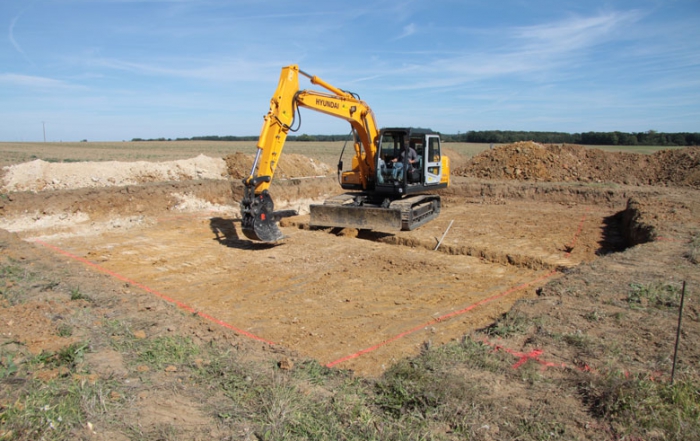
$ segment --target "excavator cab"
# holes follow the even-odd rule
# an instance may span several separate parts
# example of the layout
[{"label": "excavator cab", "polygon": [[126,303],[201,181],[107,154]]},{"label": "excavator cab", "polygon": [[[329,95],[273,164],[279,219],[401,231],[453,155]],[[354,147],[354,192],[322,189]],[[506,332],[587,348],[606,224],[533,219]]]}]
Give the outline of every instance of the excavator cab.
[{"label": "excavator cab", "polygon": [[[375,180],[375,190],[381,194],[401,195],[422,192],[431,187],[441,188],[446,186],[443,177],[443,168],[439,134],[427,129],[405,128],[387,128],[380,131]],[[413,158],[412,164],[408,159]]]},{"label": "excavator cab", "polygon": [[[310,204],[310,226],[366,229],[387,232],[403,230],[412,230],[437,217],[440,211],[440,197],[436,194],[427,194],[427,190],[435,190],[449,186],[449,159],[441,154],[439,134],[427,129],[405,128],[387,128],[381,130],[376,138],[374,160],[365,190],[336,196],[328,199],[322,204]],[[351,189],[344,185],[343,189]]]}]

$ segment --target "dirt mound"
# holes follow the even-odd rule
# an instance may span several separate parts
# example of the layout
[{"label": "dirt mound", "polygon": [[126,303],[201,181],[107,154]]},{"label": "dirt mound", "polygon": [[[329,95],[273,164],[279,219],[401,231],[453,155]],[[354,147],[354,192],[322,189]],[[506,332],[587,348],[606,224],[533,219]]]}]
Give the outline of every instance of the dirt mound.
[{"label": "dirt mound", "polygon": [[[253,155],[238,152],[223,159],[200,155],[195,158],[171,161],[157,162],[140,161],[136,162],[122,162],[118,161],[57,163],[44,161],[40,159],[3,168],[0,192],[5,193],[27,191],[71,190],[80,188],[117,187],[150,183],[209,179],[220,180],[231,178],[238,180],[248,176],[254,159]],[[276,179],[327,176],[331,170],[329,166],[306,156],[295,154],[286,154],[281,160],[276,172]]]},{"label": "dirt mound", "polygon": [[176,181],[208,179],[225,179],[225,165],[222,159],[200,155],[192,159],[158,162],[122,162],[116,161],[94,162],[54,163],[38,159],[33,161],[5,167],[0,192],[63,190],[68,189],[138,185],[151,182]]},{"label": "dirt mound", "polygon": [[692,147],[675,150],[662,150],[651,155],[621,152],[611,152],[575,145],[544,145],[532,142],[517,142],[485,151],[475,156],[464,167],[455,167],[454,175],[491,179],[526,180],[552,182],[578,181],[585,182],[608,182],[633,185],[659,185],[696,186],[700,185],[700,147]]},{"label": "dirt mound", "polygon": [[[285,179],[307,177],[315,177],[326,176],[331,172],[331,168],[326,164],[317,161],[312,158],[303,155],[295,154],[286,154],[281,157],[278,167],[275,172],[275,179]],[[237,152],[224,158],[228,175],[233,179],[243,179],[250,175],[254,159],[254,155]]]},{"label": "dirt mound", "polygon": [[675,150],[664,150],[656,152],[652,156],[653,160],[658,167],[657,175],[658,183],[667,183],[675,185],[700,187],[700,147],[692,147],[690,148]]}]

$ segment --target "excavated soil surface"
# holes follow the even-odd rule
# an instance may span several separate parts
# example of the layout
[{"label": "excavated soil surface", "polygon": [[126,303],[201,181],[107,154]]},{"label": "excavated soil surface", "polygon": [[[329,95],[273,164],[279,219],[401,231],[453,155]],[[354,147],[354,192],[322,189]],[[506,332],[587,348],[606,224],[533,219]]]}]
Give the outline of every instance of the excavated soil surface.
[{"label": "excavated soil surface", "polygon": [[[532,143],[519,143],[488,150],[456,168],[452,187],[441,192],[444,206],[438,219],[414,231],[386,234],[348,230],[313,230],[308,227],[308,204],[341,192],[329,167],[315,159],[299,155],[284,156],[271,190],[277,209],[296,208],[301,214],[280,224],[288,238],[278,245],[255,244],[241,235],[238,205],[242,192],[241,179],[249,173],[253,155],[236,154],[223,158],[200,157],[165,163],[48,163],[38,160],[4,168],[0,228],[16,234],[3,236],[8,250],[29,245],[34,253],[90,285],[98,273],[120,286],[114,292],[121,302],[144,302],[157,311],[160,300],[197,315],[200,325],[189,325],[198,336],[234,331],[234,340],[282,351],[290,357],[310,357],[326,365],[354,370],[359,375],[377,376],[398,359],[417,354],[426,341],[438,345],[488,325],[508,311],[519,298],[536,298],[536,292],[579,266],[621,253],[628,247],[654,243],[658,254],[676,252],[662,248],[688,242],[700,228],[699,148],[660,152],[650,156],[597,151],[577,146],[544,146]],[[0,321],[7,333],[37,352],[70,344],[50,329],[49,313],[30,304],[0,309]]]}]

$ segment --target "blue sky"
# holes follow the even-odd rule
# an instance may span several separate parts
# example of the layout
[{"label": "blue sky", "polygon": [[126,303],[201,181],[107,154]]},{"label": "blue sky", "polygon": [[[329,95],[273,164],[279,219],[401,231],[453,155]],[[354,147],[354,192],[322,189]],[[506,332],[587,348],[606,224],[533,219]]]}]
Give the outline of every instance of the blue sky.
[{"label": "blue sky", "polygon": [[[374,110],[379,126],[421,126],[449,134],[472,130],[627,131],[700,132],[700,0],[644,0],[632,1],[530,0],[477,1],[465,0],[376,0],[371,2],[240,0],[1,0],[0,22],[5,31],[0,46],[0,141],[42,141],[45,127],[47,141],[110,140],[211,135],[258,135],[282,66],[294,64],[338,87],[358,93]],[[344,134],[350,130],[345,122],[304,109],[299,134]],[[302,88],[316,88],[302,78]]]}]

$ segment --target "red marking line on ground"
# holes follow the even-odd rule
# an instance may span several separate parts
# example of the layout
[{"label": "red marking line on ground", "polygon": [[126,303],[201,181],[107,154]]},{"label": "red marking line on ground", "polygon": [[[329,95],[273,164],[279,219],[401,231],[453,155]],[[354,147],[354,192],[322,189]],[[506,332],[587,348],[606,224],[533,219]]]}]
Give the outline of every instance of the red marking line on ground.
[{"label": "red marking line on ground", "polygon": [[[530,359],[534,360],[546,367],[557,367],[566,368],[567,366],[563,363],[555,363],[542,360],[539,357],[545,352],[541,349],[535,349],[527,353],[516,351],[497,344],[492,343],[485,339],[481,343],[493,348],[495,350],[501,350],[515,356],[519,360],[511,367],[516,370]],[[581,370],[590,370],[587,366]]]},{"label": "red marking line on ground", "polygon": [[[516,369],[523,365],[528,359],[532,359],[546,367],[560,367],[564,368],[567,366],[564,363],[558,364],[541,360],[539,356],[545,352],[541,349],[536,349],[527,353],[519,352],[513,350],[502,346],[493,344],[484,339],[482,343],[492,347],[496,350],[502,350],[513,355],[519,359],[511,368]],[[569,258],[573,250],[582,231],[584,223],[587,219],[587,215],[591,208],[587,208],[586,211],[580,220],[576,231],[568,248],[572,251],[565,252],[564,258]],[[589,370],[588,366],[586,366],[581,370]]]},{"label": "red marking line on ground", "polygon": [[119,280],[126,282],[160,298],[190,313],[195,314],[203,318],[235,332],[255,340],[274,345],[275,343],[241,329],[235,327],[225,322],[203,312],[196,310],[192,307],[138,282],[132,280],[120,274],[103,267],[88,260],[40,240],[34,240],[34,242],[70,258],[78,261],[101,272],[109,275]]},{"label": "red marking line on ground", "polygon": [[[545,367],[553,367],[565,369],[575,369],[582,372],[587,372],[595,374],[598,373],[596,369],[592,368],[587,364],[583,364],[582,366],[570,366],[565,363],[556,363],[543,360],[539,358],[544,352],[542,349],[535,349],[527,353],[519,352],[505,347],[501,345],[489,342],[487,339],[482,339],[482,344],[492,347],[496,352],[498,350],[506,352],[518,358],[518,360],[512,367],[513,369],[517,369],[529,359],[534,360]],[[648,377],[652,382],[662,378],[663,374],[660,372],[656,371],[651,373]],[[629,372],[626,371],[622,373],[626,376],[624,377],[629,377]]]},{"label": "red marking line on ground", "polygon": [[[408,330],[378,344],[326,364],[326,367],[332,367],[340,363],[353,359],[382,347],[405,336],[416,332],[426,327],[465,313],[481,305],[506,296],[530,285],[549,278],[557,272],[553,271],[543,276],[534,280],[512,288],[502,293],[480,301],[461,310],[446,314],[431,321]],[[583,225],[587,218],[588,209],[579,222],[577,230],[571,242],[570,249],[573,249],[583,228]],[[528,358],[528,354],[523,354],[520,361],[516,364],[525,362]],[[571,250],[564,255],[567,259],[571,254]],[[531,358],[541,355],[531,353]]]},{"label": "red marking line on ground", "polygon": [[533,280],[511,288],[503,292],[479,301],[460,310],[445,314],[430,321],[412,328],[386,340],[380,343],[334,361],[327,363],[326,367],[332,367],[336,365],[352,359],[357,358],[367,353],[371,352],[399,339],[423,329],[434,324],[445,321],[470,311],[482,305],[503,297],[527,287],[533,284],[547,279],[554,275],[557,271],[552,272]]},{"label": "red marking line on ground", "polygon": [[686,242],[684,241],[679,239],[664,237],[657,237],[653,240],[657,241],[674,242]]}]

